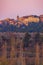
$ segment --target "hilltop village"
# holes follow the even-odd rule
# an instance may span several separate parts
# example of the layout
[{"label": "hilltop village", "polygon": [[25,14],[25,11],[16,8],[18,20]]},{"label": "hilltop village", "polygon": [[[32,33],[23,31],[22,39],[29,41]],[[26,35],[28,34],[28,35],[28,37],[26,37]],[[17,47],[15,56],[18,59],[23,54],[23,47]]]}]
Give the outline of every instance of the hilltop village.
[{"label": "hilltop village", "polygon": [[19,17],[18,15],[16,20],[14,19],[7,18],[3,20],[0,20],[0,32],[5,32],[9,31],[18,32],[43,32],[43,15],[38,16],[34,15],[29,15],[31,16],[27,16]]},{"label": "hilltop village", "polygon": [[[17,23],[20,24],[24,23],[26,26],[28,23],[29,22],[43,22],[43,15],[38,16],[36,15],[29,15],[31,16],[27,16],[19,17],[18,15],[16,20],[14,19],[7,18],[3,20],[0,20],[0,24],[2,24],[4,21],[7,25],[7,23],[11,24],[16,25]],[[16,23],[16,24],[15,24],[15,23]]]}]

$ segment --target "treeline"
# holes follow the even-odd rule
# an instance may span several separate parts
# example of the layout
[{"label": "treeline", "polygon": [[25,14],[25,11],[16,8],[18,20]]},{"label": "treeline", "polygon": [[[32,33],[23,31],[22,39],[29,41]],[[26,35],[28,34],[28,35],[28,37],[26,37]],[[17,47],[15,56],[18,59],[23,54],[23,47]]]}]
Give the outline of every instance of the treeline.
[{"label": "treeline", "polygon": [[0,24],[0,32],[5,32],[9,31],[14,32],[43,32],[43,22],[37,22],[39,23],[30,22],[32,23],[28,23],[27,27],[25,24],[19,25],[20,24],[15,25],[9,24],[11,25],[7,24],[6,25],[4,24]]}]

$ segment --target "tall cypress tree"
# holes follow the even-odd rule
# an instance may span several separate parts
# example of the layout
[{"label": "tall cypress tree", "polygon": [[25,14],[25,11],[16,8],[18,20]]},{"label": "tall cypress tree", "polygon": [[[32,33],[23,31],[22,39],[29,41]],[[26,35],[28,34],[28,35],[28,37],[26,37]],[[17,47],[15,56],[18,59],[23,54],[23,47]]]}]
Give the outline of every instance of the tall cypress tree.
[{"label": "tall cypress tree", "polygon": [[23,48],[27,48],[28,46],[31,35],[27,32],[25,35],[25,36],[23,40]]}]

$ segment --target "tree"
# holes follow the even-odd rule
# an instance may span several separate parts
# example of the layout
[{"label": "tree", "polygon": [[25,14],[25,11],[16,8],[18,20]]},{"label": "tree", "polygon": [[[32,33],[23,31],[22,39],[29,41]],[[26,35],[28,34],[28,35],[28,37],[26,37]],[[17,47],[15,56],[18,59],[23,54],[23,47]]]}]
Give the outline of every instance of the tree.
[{"label": "tree", "polygon": [[31,36],[27,31],[23,40],[23,48],[27,48],[29,43],[29,41],[31,37]]}]

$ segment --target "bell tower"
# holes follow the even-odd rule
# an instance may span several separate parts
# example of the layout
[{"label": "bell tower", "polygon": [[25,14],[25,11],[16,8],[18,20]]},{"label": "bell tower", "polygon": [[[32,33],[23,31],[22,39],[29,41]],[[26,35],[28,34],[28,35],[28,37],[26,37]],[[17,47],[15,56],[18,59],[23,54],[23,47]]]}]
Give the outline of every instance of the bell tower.
[{"label": "bell tower", "polygon": [[19,16],[17,16],[17,20],[19,20]]}]

